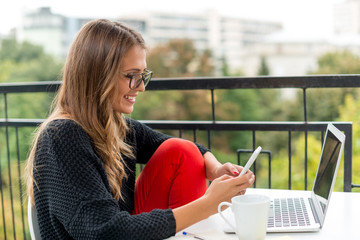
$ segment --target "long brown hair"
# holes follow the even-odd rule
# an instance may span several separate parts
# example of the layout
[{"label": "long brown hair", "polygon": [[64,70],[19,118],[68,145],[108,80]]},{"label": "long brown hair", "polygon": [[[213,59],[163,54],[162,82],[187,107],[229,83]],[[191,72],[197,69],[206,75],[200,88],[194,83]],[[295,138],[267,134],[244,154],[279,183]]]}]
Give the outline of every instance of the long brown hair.
[{"label": "long brown hair", "polygon": [[101,158],[107,175],[112,193],[115,199],[120,200],[121,196],[121,185],[123,178],[127,177],[125,171],[125,163],[122,158],[121,154],[129,157],[133,157],[131,149],[124,141],[128,128],[123,115],[113,110],[112,103],[117,97],[117,82],[122,60],[129,49],[136,45],[145,49],[145,43],[140,34],[120,23],[102,19],[88,22],[79,32],[70,49],[63,71],[63,81],[58,93],[54,100],[54,110],[47,120],[40,126],[35,137],[34,142],[27,161],[27,191],[34,204],[33,187],[34,182],[33,171],[36,167],[34,161],[35,151],[39,135],[49,121],[62,118],[71,119],[80,124],[90,137],[98,154]]}]

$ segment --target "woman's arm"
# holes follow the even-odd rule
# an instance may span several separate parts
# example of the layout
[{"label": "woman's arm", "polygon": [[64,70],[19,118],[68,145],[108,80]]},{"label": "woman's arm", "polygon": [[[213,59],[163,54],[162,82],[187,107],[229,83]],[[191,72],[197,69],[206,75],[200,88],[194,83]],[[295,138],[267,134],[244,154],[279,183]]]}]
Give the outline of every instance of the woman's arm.
[{"label": "woman's arm", "polygon": [[255,179],[254,174],[250,171],[243,175],[244,176],[236,177],[230,176],[226,174],[218,178],[214,179],[205,194],[200,198],[188,204],[178,208],[173,209],[174,216],[176,221],[176,232],[177,232],[197,222],[207,218],[213,214],[217,213],[217,208],[220,202],[226,201],[230,202],[232,197],[238,195],[247,188],[252,185]]}]

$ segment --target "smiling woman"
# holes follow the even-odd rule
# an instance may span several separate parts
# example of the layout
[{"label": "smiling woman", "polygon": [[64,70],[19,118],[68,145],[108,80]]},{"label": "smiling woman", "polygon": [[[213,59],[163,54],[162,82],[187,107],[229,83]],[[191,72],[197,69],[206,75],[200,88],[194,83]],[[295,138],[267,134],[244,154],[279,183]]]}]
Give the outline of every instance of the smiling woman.
[{"label": "smiling woman", "polygon": [[[153,73],[147,69],[145,44],[141,35],[121,23],[100,19],[89,22],[81,29],[72,45],[65,64],[62,84],[54,104],[55,108],[46,121],[40,126],[27,162],[27,179],[28,193],[32,204],[36,210],[40,232],[42,239],[164,239],[187,227],[216,213],[218,204],[244,192],[254,182],[255,176],[250,170],[243,176],[238,176],[242,167],[230,163],[220,164],[212,153],[202,145],[160,133],[135,120],[123,116],[132,112],[134,107],[136,96],[144,91]],[[146,164],[145,168],[136,180],[136,163]],[[212,180],[212,184],[207,188],[206,179]]]}]

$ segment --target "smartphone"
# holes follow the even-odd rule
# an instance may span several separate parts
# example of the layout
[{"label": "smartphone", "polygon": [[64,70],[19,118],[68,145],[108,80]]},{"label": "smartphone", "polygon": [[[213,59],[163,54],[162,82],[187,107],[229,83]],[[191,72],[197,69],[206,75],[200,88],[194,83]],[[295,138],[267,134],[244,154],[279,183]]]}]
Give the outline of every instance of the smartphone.
[{"label": "smartphone", "polygon": [[248,161],[239,175],[240,176],[246,173],[255,161],[257,157],[260,153],[262,149],[260,145],[253,153]]}]

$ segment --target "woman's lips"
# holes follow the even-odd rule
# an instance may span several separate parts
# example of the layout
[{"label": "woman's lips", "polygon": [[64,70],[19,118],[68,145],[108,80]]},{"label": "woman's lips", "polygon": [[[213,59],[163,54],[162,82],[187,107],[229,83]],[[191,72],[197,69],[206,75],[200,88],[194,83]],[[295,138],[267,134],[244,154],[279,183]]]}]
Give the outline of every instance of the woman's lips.
[{"label": "woman's lips", "polygon": [[132,103],[135,103],[136,99],[136,96],[126,96],[124,97],[128,102]]}]

